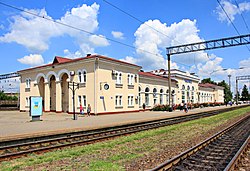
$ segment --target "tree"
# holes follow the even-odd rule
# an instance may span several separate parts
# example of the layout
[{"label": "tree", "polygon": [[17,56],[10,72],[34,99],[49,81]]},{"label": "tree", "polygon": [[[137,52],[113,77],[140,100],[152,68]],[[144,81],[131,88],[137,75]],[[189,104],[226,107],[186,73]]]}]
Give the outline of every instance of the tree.
[{"label": "tree", "polygon": [[238,90],[236,95],[235,93],[235,95],[234,100],[237,101],[237,93],[238,95],[238,101],[240,97],[240,94]]},{"label": "tree", "polygon": [[229,89],[229,85],[224,81],[226,80],[224,80],[220,82],[219,81],[218,86],[220,86],[224,87],[224,102],[227,103],[230,101],[232,101],[232,97],[233,97],[231,90]]},{"label": "tree", "polygon": [[16,96],[10,96],[6,95],[3,91],[0,91],[0,100],[12,100],[17,101],[18,99],[18,97]]},{"label": "tree", "polygon": [[208,83],[216,85],[218,84],[212,80],[210,79],[212,78],[206,78],[201,81],[202,84]]},{"label": "tree", "polygon": [[242,91],[241,96],[241,100],[244,101],[250,100],[249,99],[249,93],[246,85],[244,85]]}]

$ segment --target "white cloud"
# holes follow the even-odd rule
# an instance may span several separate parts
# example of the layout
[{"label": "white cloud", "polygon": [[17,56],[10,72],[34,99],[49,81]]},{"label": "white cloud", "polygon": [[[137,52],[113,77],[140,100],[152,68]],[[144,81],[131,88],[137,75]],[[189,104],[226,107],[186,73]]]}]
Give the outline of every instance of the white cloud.
[{"label": "white cloud", "polygon": [[89,38],[90,42],[96,46],[108,46],[109,44],[109,43],[105,37],[106,36],[100,35],[91,35]]},{"label": "white cloud", "polygon": [[[10,28],[10,32],[7,33],[0,37],[0,42],[8,42],[6,43],[15,42],[24,46],[29,50],[36,53],[40,53],[48,49],[51,38],[60,36],[67,35],[75,39],[79,46],[82,46],[82,44],[88,44],[94,46],[102,46],[107,45],[107,41],[104,37],[101,43],[94,43],[89,40],[92,40],[90,35],[82,31],[61,25],[51,21],[45,19],[30,15],[24,12],[21,12],[20,15],[13,16],[11,21]],[[98,24],[97,17],[99,9],[99,4],[94,3],[89,6],[85,4],[81,6],[72,9],[66,12],[64,16],[55,21],[66,24],[79,29],[84,30],[88,32],[93,33],[98,30]],[[50,20],[54,20],[53,18],[47,15],[45,9],[33,9],[25,10],[44,17]],[[90,49],[94,47],[89,47]]]},{"label": "white cloud", "polygon": [[[215,12],[217,13],[218,17],[219,20],[223,22],[223,21],[227,21],[229,25],[230,21],[230,20],[227,18],[229,17],[231,20],[232,21],[234,21],[236,15],[241,13],[245,11],[250,11],[250,2],[245,2],[237,4],[239,5],[238,7],[230,2],[231,1],[225,0],[224,0],[220,2],[223,8],[222,10],[222,8],[219,4],[216,8],[216,10]],[[223,10],[223,9],[225,10],[227,14],[227,15],[226,15],[224,11]],[[226,16],[228,15],[228,16],[228,17]]]},{"label": "white cloud", "polygon": [[250,68],[250,58],[248,58],[248,59],[240,61],[239,63],[239,67]]},{"label": "white cloud", "polygon": [[123,35],[125,35],[121,32],[117,31],[113,31],[111,32],[114,38],[120,39],[124,39]]},{"label": "white cloud", "polygon": [[[178,23],[174,23],[169,26],[168,27],[166,23],[162,23],[158,20],[149,20],[145,23],[141,24],[134,34],[136,38],[135,44],[136,50],[137,55],[138,53],[138,63],[147,69],[153,70],[159,68],[167,68],[167,64],[166,57],[161,54],[166,52],[166,47],[176,45],[188,43],[199,42],[203,40],[197,35],[199,31],[196,26],[196,20],[192,21],[188,19],[185,19]],[[177,55],[170,58],[177,62],[187,64],[194,64],[194,60],[190,60],[190,57],[195,58],[195,63],[198,63],[209,60],[208,59],[205,52],[198,52],[193,54],[183,55]],[[171,67],[178,68],[177,64],[174,62]],[[151,29],[152,26],[155,30]],[[158,32],[154,31],[158,29]]]},{"label": "white cloud", "polygon": [[82,57],[87,55],[83,55],[80,51],[77,51],[73,53],[71,52],[67,49],[65,49],[64,52],[64,56],[67,58],[73,58],[71,59],[76,58]]},{"label": "white cloud", "polygon": [[134,64],[137,64],[138,60],[135,58],[130,56],[126,56],[125,59],[119,59],[122,61]]},{"label": "white cloud", "polygon": [[210,56],[210,60],[205,63],[206,64],[199,63],[197,66],[198,72],[197,74],[202,77],[212,77],[214,75],[220,75],[226,72],[224,71],[223,70],[223,69],[221,65],[221,64],[223,60],[223,58],[218,57],[213,54],[211,55]]},{"label": "white cloud", "polygon": [[31,54],[28,56],[24,56],[23,58],[17,59],[20,63],[29,65],[34,66],[36,66],[44,64],[44,60],[42,56],[39,54]]}]

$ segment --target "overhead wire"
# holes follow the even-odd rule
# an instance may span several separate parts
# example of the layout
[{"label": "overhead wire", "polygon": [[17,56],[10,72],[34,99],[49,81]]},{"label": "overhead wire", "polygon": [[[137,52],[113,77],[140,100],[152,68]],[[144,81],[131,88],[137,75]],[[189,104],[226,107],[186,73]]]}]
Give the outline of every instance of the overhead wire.
[{"label": "overhead wire", "polygon": [[[249,27],[248,26],[243,15],[241,11],[240,10],[240,14],[245,25],[248,32],[249,34],[250,32]],[[235,0],[235,2],[238,9],[239,7],[239,5],[237,1]]]},{"label": "overhead wire", "polygon": [[[141,20],[133,15],[129,13],[117,6],[113,4],[106,0],[103,0],[103,1],[114,8],[123,13],[127,15],[137,21],[142,24],[144,24],[148,27],[155,31],[156,32],[161,34],[165,36],[171,40],[172,40],[180,44],[182,44],[182,43],[176,40],[173,40],[171,37],[164,33],[158,30],[146,23]],[[174,62],[190,67],[188,68],[191,68],[191,66],[183,64],[179,62],[175,62],[177,61]]]},{"label": "overhead wire", "polygon": [[160,56],[160,55],[153,53],[149,51],[143,49],[137,48],[136,47],[119,41],[106,37],[100,35],[96,35],[96,34],[80,28],[67,24],[64,23],[56,20],[54,20],[50,18],[44,17],[46,16],[41,16],[35,13],[19,8],[12,5],[7,4],[0,1],[0,5],[2,5],[19,11],[35,16],[40,18],[43,19],[53,22],[57,24],[62,25],[66,27],[70,27],[69,28],[77,30],[88,34],[97,36],[104,39],[104,38],[108,40],[124,46],[141,51],[155,56]]},{"label": "overhead wire", "polygon": [[[230,22],[234,28],[235,30],[238,34],[240,37],[240,34],[238,30],[231,19],[222,5],[219,0],[217,0],[217,1],[221,8],[224,12]],[[247,48],[250,53],[250,48],[246,45],[245,45]]]}]

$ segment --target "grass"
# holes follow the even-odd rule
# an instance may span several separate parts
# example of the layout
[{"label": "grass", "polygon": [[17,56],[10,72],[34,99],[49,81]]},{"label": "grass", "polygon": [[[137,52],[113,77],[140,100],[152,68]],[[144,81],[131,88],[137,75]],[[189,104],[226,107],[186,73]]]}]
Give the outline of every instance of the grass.
[{"label": "grass", "polygon": [[0,170],[4,171],[21,170],[94,170],[126,170],[124,165],[139,160],[145,156],[159,152],[163,147],[167,147],[171,150],[173,150],[182,143],[188,143],[193,137],[200,136],[209,131],[224,124],[230,120],[250,112],[250,107],[247,108],[239,109],[214,116],[169,126],[147,131],[140,132],[129,136],[121,137],[109,141],[78,147],[67,148],[63,150],[59,150],[39,155],[32,154],[27,157],[4,162],[0,163]]}]

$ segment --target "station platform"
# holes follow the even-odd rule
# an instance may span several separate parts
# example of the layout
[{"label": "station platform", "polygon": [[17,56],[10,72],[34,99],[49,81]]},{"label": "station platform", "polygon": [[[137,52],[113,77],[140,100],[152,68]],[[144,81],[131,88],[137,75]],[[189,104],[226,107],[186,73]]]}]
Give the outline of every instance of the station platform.
[{"label": "station platform", "polygon": [[75,131],[82,130],[88,130],[106,127],[117,125],[121,125],[149,120],[153,120],[165,118],[170,118],[178,116],[182,116],[197,113],[204,111],[218,110],[224,108],[230,108],[230,106],[218,106],[214,107],[200,108],[189,110],[188,114],[183,111],[164,112],[162,111],[150,111],[130,113],[126,113],[105,115],[89,116],[90,117],[78,115],[77,120],[73,120],[73,115],[65,113],[44,113],[41,117],[41,121],[31,121],[31,117],[30,117],[28,112],[10,111],[0,111],[0,141],[11,139],[15,139],[25,137],[29,137],[37,135],[45,135],[59,133]]}]

